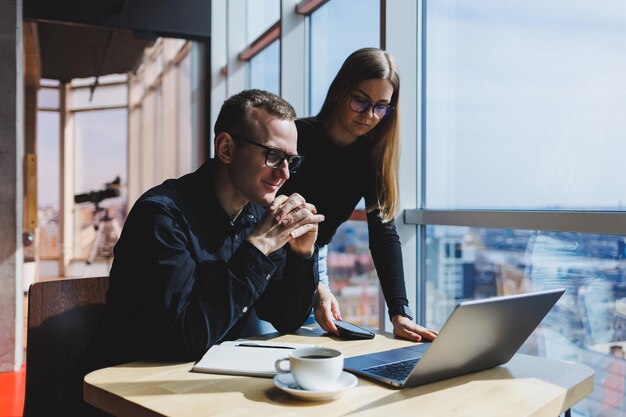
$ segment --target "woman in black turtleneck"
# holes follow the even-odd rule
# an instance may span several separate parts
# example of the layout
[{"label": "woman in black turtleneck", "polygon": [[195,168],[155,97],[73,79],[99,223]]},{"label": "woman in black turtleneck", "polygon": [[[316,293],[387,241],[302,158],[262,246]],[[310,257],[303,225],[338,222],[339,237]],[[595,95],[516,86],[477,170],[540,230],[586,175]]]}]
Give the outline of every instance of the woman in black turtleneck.
[{"label": "woman in black turtleneck", "polygon": [[[399,120],[398,107],[400,82],[397,67],[388,52],[375,48],[366,48],[355,51],[347,58],[332,83],[318,116],[296,120],[298,132],[298,152],[306,158],[299,171],[291,176],[280,192],[286,195],[297,192],[316,206],[318,213],[324,214],[326,220],[320,224],[317,244],[322,248],[321,255],[325,253],[325,246],[330,242],[338,227],[349,218],[359,201],[364,198],[366,206],[370,248],[388,308],[395,335],[411,340],[434,339],[438,332],[413,323],[406,295],[400,242],[393,219],[398,207]],[[326,260],[320,257],[320,275],[319,296],[315,308],[315,319],[325,331],[338,333],[332,319],[342,319],[338,302],[329,290],[328,277],[324,273]]]}]

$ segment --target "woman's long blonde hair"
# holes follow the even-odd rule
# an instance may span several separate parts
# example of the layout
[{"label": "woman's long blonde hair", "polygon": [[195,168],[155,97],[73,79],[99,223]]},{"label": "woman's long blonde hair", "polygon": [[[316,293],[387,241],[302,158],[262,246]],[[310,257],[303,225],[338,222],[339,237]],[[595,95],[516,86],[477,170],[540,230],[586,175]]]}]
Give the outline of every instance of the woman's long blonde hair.
[{"label": "woman's long blonde hair", "polygon": [[371,156],[377,178],[377,203],[367,207],[367,213],[378,210],[378,216],[385,222],[392,220],[398,208],[398,195],[399,185],[398,181],[399,153],[400,144],[399,135],[399,102],[400,84],[399,71],[392,57],[386,51],[376,48],[363,48],[354,52],[346,59],[330,86],[325,100],[317,116],[327,127],[335,122],[337,115],[335,111],[346,99],[350,91],[356,88],[360,82],[372,79],[386,79],[393,85],[393,93],[389,104],[395,108],[388,116],[381,120],[375,128],[365,135],[373,142]]}]

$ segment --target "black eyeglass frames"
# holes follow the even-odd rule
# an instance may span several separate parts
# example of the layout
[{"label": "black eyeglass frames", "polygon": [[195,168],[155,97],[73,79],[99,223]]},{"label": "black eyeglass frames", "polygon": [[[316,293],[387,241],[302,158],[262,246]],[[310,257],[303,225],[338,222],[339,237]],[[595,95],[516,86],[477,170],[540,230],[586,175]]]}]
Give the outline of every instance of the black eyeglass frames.
[{"label": "black eyeglass frames", "polygon": [[235,136],[231,134],[230,136],[235,140],[245,142],[252,145],[265,149],[265,165],[271,168],[278,169],[282,166],[283,161],[287,160],[289,173],[295,173],[301,165],[305,157],[301,155],[290,155],[279,149],[273,148],[250,140]]},{"label": "black eyeglass frames", "polygon": [[385,104],[375,104],[370,102],[366,99],[362,97],[355,95],[350,95],[351,98],[350,103],[350,109],[358,113],[363,113],[368,112],[372,107],[374,116],[379,119],[382,119],[388,116],[393,110],[393,106]]}]

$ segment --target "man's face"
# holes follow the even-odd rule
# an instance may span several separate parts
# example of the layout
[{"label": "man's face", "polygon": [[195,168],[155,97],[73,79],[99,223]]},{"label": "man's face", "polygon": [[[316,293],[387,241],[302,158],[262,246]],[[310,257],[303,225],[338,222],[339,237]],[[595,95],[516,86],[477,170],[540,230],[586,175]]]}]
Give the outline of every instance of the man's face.
[{"label": "man's face", "polygon": [[[288,163],[284,160],[279,168],[273,168],[266,165],[266,150],[252,144],[240,140],[235,142],[235,150],[231,163],[228,167],[230,179],[236,190],[248,200],[265,207],[273,201],[279,189],[289,177]],[[283,120],[266,112],[264,109],[252,109],[250,117],[255,129],[254,137],[240,138],[280,150],[290,155],[297,155],[297,130],[294,122],[289,120]]]}]

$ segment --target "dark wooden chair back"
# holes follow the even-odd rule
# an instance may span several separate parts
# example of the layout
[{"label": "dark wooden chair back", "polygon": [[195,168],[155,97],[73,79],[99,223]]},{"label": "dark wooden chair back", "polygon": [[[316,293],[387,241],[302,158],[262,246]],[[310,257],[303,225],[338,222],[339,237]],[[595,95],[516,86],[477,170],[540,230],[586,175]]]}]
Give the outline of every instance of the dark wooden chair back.
[{"label": "dark wooden chair back", "polygon": [[104,308],[108,286],[108,277],[93,277],[91,278],[72,278],[33,283],[30,287],[28,298],[28,317],[26,363],[26,387],[23,417],[49,416],[53,410],[57,410],[67,385],[70,380],[78,357],[85,349],[94,333],[96,326]]}]

